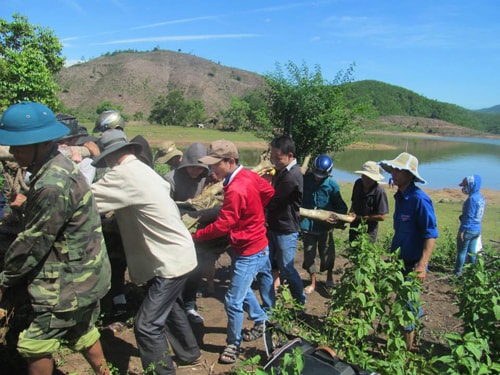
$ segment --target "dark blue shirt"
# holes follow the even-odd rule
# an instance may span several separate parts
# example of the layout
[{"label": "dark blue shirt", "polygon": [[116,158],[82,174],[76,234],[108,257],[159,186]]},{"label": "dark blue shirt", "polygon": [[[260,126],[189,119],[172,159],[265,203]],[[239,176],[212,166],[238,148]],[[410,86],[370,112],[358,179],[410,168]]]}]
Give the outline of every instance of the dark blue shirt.
[{"label": "dark blue shirt", "polygon": [[422,257],[424,242],[426,239],[438,237],[437,222],[432,202],[429,196],[423,191],[411,183],[403,194],[399,191],[394,195],[395,201],[395,211],[393,216],[395,233],[392,242],[391,251],[401,248],[400,257],[407,264],[417,263]]},{"label": "dark blue shirt", "polygon": [[[333,178],[329,177],[320,182],[316,181],[312,173],[306,173],[303,178],[303,196],[302,207],[309,209],[318,209],[337,212],[337,213],[346,214],[348,209],[346,204],[342,198],[338,184]],[[300,223],[301,230],[311,233],[317,234],[326,232],[332,229],[332,225],[325,222],[304,217]]]}]

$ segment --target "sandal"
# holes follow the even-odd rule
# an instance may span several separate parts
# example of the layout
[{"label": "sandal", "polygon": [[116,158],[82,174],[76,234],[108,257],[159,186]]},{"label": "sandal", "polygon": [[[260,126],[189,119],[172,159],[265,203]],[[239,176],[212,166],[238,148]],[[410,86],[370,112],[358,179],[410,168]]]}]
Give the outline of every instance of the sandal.
[{"label": "sandal", "polygon": [[230,344],[225,347],[224,351],[220,354],[219,359],[219,363],[226,364],[231,364],[235,362],[238,358],[240,352],[240,348],[233,344]]},{"label": "sandal", "polygon": [[315,288],[311,285],[309,285],[304,288],[304,292],[307,296],[308,295],[314,292],[315,290]]},{"label": "sandal", "polygon": [[265,326],[265,321],[259,323],[255,323],[253,327],[252,328],[243,330],[242,335],[243,341],[253,341],[263,336],[263,335],[265,331],[266,324]]},{"label": "sandal", "polygon": [[189,367],[193,367],[202,365],[202,356],[201,356],[196,359],[192,361],[188,361],[190,362],[179,360],[181,359],[174,358],[174,364],[175,364],[177,368]]}]

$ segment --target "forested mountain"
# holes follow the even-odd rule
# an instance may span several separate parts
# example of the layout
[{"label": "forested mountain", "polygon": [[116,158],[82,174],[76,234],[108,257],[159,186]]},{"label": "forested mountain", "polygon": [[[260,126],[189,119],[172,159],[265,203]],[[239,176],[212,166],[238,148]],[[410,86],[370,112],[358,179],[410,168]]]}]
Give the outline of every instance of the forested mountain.
[{"label": "forested mountain", "polygon": [[372,105],[376,115],[381,116],[405,116],[420,117],[440,120],[480,131],[492,133],[496,134],[500,134],[500,114],[496,113],[485,113],[476,111],[472,111],[456,105],[429,99],[404,88],[373,80],[366,80],[348,83],[348,95],[351,100],[365,100]]}]

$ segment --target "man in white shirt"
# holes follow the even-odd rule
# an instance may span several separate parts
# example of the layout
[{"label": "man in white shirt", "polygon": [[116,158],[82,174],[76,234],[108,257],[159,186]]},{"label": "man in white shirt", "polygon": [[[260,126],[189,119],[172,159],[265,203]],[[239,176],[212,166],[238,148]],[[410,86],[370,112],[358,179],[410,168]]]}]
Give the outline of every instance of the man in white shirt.
[{"label": "man in white shirt", "polygon": [[152,169],[135,156],[141,149],[140,143],[128,142],[122,130],[111,129],[103,133],[100,139],[101,153],[94,161],[94,166],[99,167],[107,166],[111,168],[103,177],[91,186],[99,209],[101,213],[114,211],[122,238],[130,276],[134,283],[147,283],[148,289],[144,300],[137,313],[135,320],[135,334],[144,370],[154,366],[156,374],[175,374],[175,368],[169,353],[166,334],[179,361],[183,363],[193,363],[200,359],[201,353],[187,318],[180,303],[180,297],[188,275],[197,265],[194,243],[189,232],[182,221],[176,204],[170,197],[168,183]]}]

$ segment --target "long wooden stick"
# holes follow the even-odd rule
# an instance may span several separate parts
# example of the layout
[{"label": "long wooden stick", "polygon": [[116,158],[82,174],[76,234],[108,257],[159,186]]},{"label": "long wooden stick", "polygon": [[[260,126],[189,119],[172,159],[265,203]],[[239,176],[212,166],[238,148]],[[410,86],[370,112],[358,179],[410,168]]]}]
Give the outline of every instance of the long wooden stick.
[{"label": "long wooden stick", "polygon": [[308,209],[300,207],[300,216],[316,220],[327,221],[332,214],[334,214],[338,220],[350,223],[354,221],[354,217],[349,215],[337,213],[332,211],[317,209]]}]

